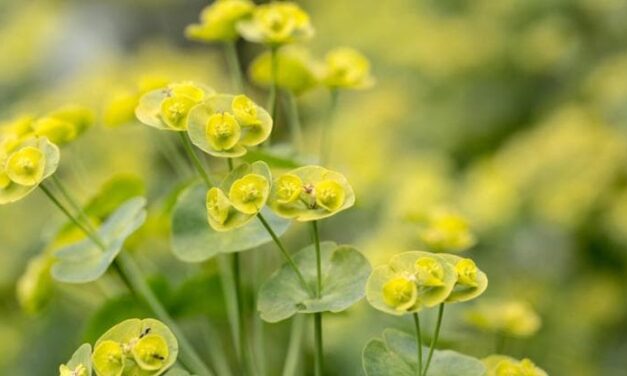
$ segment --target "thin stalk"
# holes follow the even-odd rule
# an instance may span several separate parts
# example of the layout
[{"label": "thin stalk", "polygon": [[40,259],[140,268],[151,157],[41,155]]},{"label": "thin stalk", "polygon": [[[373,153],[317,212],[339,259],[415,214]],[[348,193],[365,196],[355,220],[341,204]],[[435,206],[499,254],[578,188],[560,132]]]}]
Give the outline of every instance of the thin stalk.
[{"label": "thin stalk", "polygon": [[419,316],[417,312],[413,313],[415,329],[415,338],[417,349],[417,357],[418,367],[416,371],[417,376],[422,376],[422,341]]},{"label": "thin stalk", "polygon": [[271,83],[269,95],[268,100],[268,104],[267,108],[271,115],[273,121],[276,127],[277,107],[277,92],[278,62],[277,55],[278,47],[270,47],[271,65]]},{"label": "thin stalk", "polygon": [[69,204],[72,208],[78,215],[79,219],[82,220],[84,225],[92,232],[96,232],[95,228],[92,226],[91,222],[83,210],[78,201],[69,191],[64,185],[60,179],[54,173],[51,178],[53,182],[61,194]]},{"label": "thin stalk", "polygon": [[227,63],[229,68],[230,74],[232,81],[232,85],[234,90],[239,93],[243,93],[243,79],[238,55],[235,41],[229,41],[225,43],[225,50]]},{"label": "thin stalk", "polygon": [[325,120],[321,127],[320,146],[320,152],[319,159],[321,165],[325,165],[329,162],[331,150],[333,123],[338,102],[339,93],[338,89],[330,89],[330,103]]},{"label": "thin stalk", "polygon": [[62,211],[65,216],[87,236],[93,242],[104,251],[107,249],[103,241],[100,239],[73,215],[69,211],[53,193],[42,183],[39,187],[46,195],[55,206]]},{"label": "thin stalk", "polygon": [[193,147],[189,138],[186,132],[177,132],[180,137],[186,152],[190,160],[199,174],[205,182],[208,187],[212,187],[213,186],[207,173],[202,165],[200,160],[194,151]]},{"label": "thin stalk", "polygon": [[297,101],[296,97],[292,91],[286,90],[285,93],[285,97],[287,104],[287,109],[288,123],[290,127],[290,131],[292,139],[292,145],[297,155],[302,152],[303,148],[303,142],[302,125],[300,119]]},{"label": "thin stalk", "polygon": [[293,376],[297,375],[297,368],[301,354],[301,347],[305,323],[305,315],[298,314],[293,317],[290,333],[290,336],[288,348],[282,374],[282,376]]},{"label": "thin stalk", "polygon": [[266,230],[270,235],[277,246],[281,252],[288,264],[297,275],[304,288],[309,290],[309,286],[307,283],[300,270],[276,234],[262,214],[258,212],[257,216]]},{"label": "thin stalk", "polygon": [[234,165],[233,160],[232,158],[227,158],[227,162],[229,170],[230,171],[232,171],[234,169]]},{"label": "thin stalk", "polygon": [[[315,350],[315,376],[321,376],[323,371],[323,348],[322,325],[322,313],[317,311],[314,315]],[[317,298],[321,298],[322,292],[322,281],[321,258],[320,242],[317,221],[313,221],[312,224],[316,256],[317,280],[317,285],[316,294]]]},{"label": "thin stalk", "polygon": [[[194,372],[200,375],[213,375],[195,351],[183,332],[162,305],[152,291],[143,278],[141,270],[137,266],[129,255],[122,251],[114,262],[115,267],[121,272],[120,275],[127,284],[131,291],[146,302],[158,318],[166,324],[172,331],[181,345],[181,361]],[[49,199],[78,227],[99,247],[104,251],[107,249],[104,243],[97,234],[92,232],[79,222],[78,218],[71,214],[69,211],[48,188],[41,184],[40,187]]]},{"label": "thin stalk", "polygon": [[432,338],[428,355],[427,360],[425,366],[423,375],[426,376],[438,339],[442,322],[444,309],[444,303],[441,303],[438,309],[438,313],[436,325],[434,334]]},{"label": "thin stalk", "polygon": [[247,343],[247,336],[245,324],[245,315],[243,293],[241,277],[241,269],[239,253],[234,253],[232,257],[232,266],[235,288],[237,307],[239,334],[238,342],[241,356],[240,361],[242,365],[242,371],[248,375],[252,374],[252,368],[247,356],[249,353]]},{"label": "thin stalk", "polygon": [[225,299],[227,315],[230,327],[233,344],[235,348],[235,352],[240,361],[242,358],[242,350],[239,346],[239,334],[240,330],[238,321],[238,311],[236,295],[235,291],[236,291],[232,269],[229,264],[228,255],[219,255],[217,259],[220,272],[221,285]]}]

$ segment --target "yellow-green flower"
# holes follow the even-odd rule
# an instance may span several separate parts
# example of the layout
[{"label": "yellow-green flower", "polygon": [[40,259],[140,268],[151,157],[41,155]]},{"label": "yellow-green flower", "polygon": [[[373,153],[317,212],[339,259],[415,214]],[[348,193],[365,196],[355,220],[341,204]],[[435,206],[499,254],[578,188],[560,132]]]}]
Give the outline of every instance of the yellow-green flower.
[{"label": "yellow-green flower", "polygon": [[305,166],[289,172],[277,178],[275,182],[268,202],[270,207],[281,217],[303,221],[319,220],[333,215],[354,205],[355,197],[352,188],[344,176],[337,172],[328,170],[319,166]]},{"label": "yellow-green flower", "polygon": [[290,2],[270,2],[272,3],[261,5],[256,7],[253,13],[252,18],[241,21],[237,23],[237,28],[242,37],[249,41],[253,42],[266,44],[272,46],[278,46],[308,39],[312,37],[314,32],[308,14],[301,9],[297,4]]},{"label": "yellow-green flower", "polygon": [[383,301],[389,306],[399,311],[405,311],[416,303],[418,292],[415,280],[410,279],[402,276],[398,276],[390,280],[383,285]]},{"label": "yellow-green flower", "polygon": [[541,319],[529,304],[523,301],[514,300],[500,301],[483,302],[467,313],[467,319],[470,324],[482,330],[493,332],[516,337],[528,337],[534,335],[539,329],[541,325]]},{"label": "yellow-green flower", "polygon": [[265,141],[272,131],[272,120],[268,112],[243,95],[234,96],[221,94],[210,98],[202,104],[196,106],[190,111],[188,119],[188,133],[191,140],[198,148],[215,157],[227,157],[232,158],[244,155],[247,151],[246,147],[256,146]]},{"label": "yellow-green flower", "polygon": [[502,355],[490,355],[482,360],[488,370],[487,376],[548,376],[548,374],[543,370],[535,365],[531,360],[526,358],[521,360],[520,361],[510,357]]},{"label": "yellow-green flower", "polygon": [[434,251],[443,252],[459,252],[464,251],[471,247],[476,243],[476,239],[467,222],[462,216],[452,211],[441,209],[434,209],[428,216],[426,222],[419,231],[420,237],[425,244]]},{"label": "yellow-green flower", "polygon": [[238,39],[238,33],[236,29],[236,23],[252,14],[255,6],[254,3],[248,0],[218,0],[203,9],[200,18],[200,23],[189,25],[185,31],[185,35],[190,39],[203,42],[224,41],[232,41]]},{"label": "yellow-green flower", "polygon": [[136,116],[142,123],[162,130],[179,131],[186,131],[188,124],[188,116],[194,106],[208,100],[216,94],[213,89],[203,85],[188,81],[169,84],[165,87],[146,92],[140,99],[135,111]]},{"label": "yellow-green flower", "polygon": [[22,309],[29,314],[34,314],[40,312],[43,307],[49,302],[52,294],[53,282],[50,274],[50,270],[54,260],[49,254],[41,254],[29,260],[26,270],[17,282],[16,291],[16,297]]},{"label": "yellow-green flower", "polygon": [[473,260],[466,258],[462,258],[458,256],[450,254],[438,254],[452,266],[453,266],[457,275],[457,280],[454,289],[446,300],[447,303],[464,302],[475,298],[482,294],[488,287],[488,279],[485,273],[478,268]]},{"label": "yellow-green flower", "polygon": [[41,182],[50,176],[56,171],[59,160],[59,148],[45,138],[31,138],[24,141],[14,140],[8,139],[0,140],[0,204],[10,203],[19,200],[35,189]]},{"label": "yellow-green flower", "polygon": [[90,376],[87,369],[84,365],[80,364],[73,369],[70,368],[66,365],[61,365],[59,368],[59,372],[60,376]]},{"label": "yellow-green flower", "polygon": [[105,340],[96,345],[92,357],[93,366],[96,372],[100,376],[121,376],[124,370],[126,357],[121,343],[111,340]]},{"label": "yellow-green flower", "polygon": [[221,232],[228,231],[243,226],[252,220],[262,209],[265,205],[270,191],[271,173],[269,167],[263,162],[258,161],[251,165],[242,164],[228,174],[219,187],[213,187],[207,192],[206,203],[209,224],[212,229]]},{"label": "yellow-green flower", "polygon": [[[318,83],[317,67],[307,50],[299,46],[287,46],[277,51],[276,58],[276,62],[277,76],[276,83],[279,88],[291,91],[298,95],[315,87]],[[269,87],[272,85],[272,60],[270,52],[264,52],[253,60],[249,67],[248,74],[252,81],[260,86]]]},{"label": "yellow-green flower", "polygon": [[455,268],[440,255],[419,251],[412,251],[398,254],[390,259],[389,263],[375,268],[369,278],[366,287],[366,298],[373,307],[384,312],[395,315],[418,312],[423,309],[432,307],[445,302],[453,291],[457,278]]},{"label": "yellow-green flower", "polygon": [[371,75],[370,70],[370,64],[367,58],[357,51],[351,48],[342,47],[334,49],[327,53],[322,81],[326,86],[336,89],[363,89],[371,87],[374,83],[374,79]]},{"label": "yellow-green flower", "polygon": [[133,358],[142,370],[153,371],[162,369],[165,365],[169,356],[169,350],[167,342],[161,335],[153,334],[141,336],[138,341],[133,344],[131,351]]},{"label": "yellow-green flower", "polygon": [[[46,137],[52,142],[58,145],[63,145],[72,141],[85,132],[90,127],[94,124],[94,120],[95,116],[92,110],[86,107],[74,104],[68,104],[57,109],[49,113],[41,119],[37,121],[33,124],[34,131],[36,135]],[[65,123],[70,125],[71,129],[66,132],[62,132],[64,137],[56,137],[47,134],[38,128],[38,122],[43,119],[51,119],[57,122]]]}]

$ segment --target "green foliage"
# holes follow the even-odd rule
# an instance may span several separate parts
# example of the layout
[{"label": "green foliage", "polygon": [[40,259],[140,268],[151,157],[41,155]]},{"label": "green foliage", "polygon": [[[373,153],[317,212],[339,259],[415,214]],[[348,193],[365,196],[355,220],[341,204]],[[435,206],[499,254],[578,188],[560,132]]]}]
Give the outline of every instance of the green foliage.
[{"label": "green foliage", "polygon": [[[383,339],[373,339],[365,346],[362,356],[362,364],[367,376],[416,376],[418,364],[417,355],[417,347],[415,337],[394,329],[386,329],[383,333]],[[478,359],[449,350],[435,350],[427,375],[428,376],[487,376],[487,369]],[[423,359],[427,359],[429,349],[426,346],[422,348]]]},{"label": "green foliage", "polygon": [[[180,194],[172,215],[172,252],[179,259],[186,262],[201,262],[209,259],[220,253],[226,253],[239,252],[260,246],[272,240],[265,229],[259,221],[253,220],[242,226],[226,232],[219,232],[212,229],[207,222],[207,211],[205,207],[206,186],[198,182],[191,185]],[[262,213],[279,236],[287,231],[290,223],[278,217],[265,208]]]},{"label": "green foliage", "polygon": [[309,286],[303,286],[294,271],[289,265],[285,264],[270,277],[259,289],[258,306],[262,319],[269,322],[276,322],[284,320],[298,313],[333,312],[340,312],[345,310],[361,299],[364,295],[364,287],[371,268],[365,257],[353,247],[341,245],[331,242],[321,242],[321,249],[322,289],[319,299],[311,292],[316,291],[317,279],[315,245],[311,245],[294,254],[294,260]]},{"label": "green foliage", "polygon": [[69,361],[65,364],[61,365],[59,370],[60,376],[92,376],[92,366],[91,355],[92,349],[90,344],[86,343],[78,348],[74,353]]},{"label": "green foliage", "polygon": [[52,268],[52,275],[58,281],[70,283],[85,283],[97,280],[103,275],[121,250],[126,239],[138,229],[144,222],[146,218],[146,213],[145,209],[146,201],[143,197],[137,197],[126,202],[117,209],[104,223],[97,231],[99,239],[103,242],[104,250],[91,239],[87,238],[74,244],[59,250],[55,253],[56,261]]}]

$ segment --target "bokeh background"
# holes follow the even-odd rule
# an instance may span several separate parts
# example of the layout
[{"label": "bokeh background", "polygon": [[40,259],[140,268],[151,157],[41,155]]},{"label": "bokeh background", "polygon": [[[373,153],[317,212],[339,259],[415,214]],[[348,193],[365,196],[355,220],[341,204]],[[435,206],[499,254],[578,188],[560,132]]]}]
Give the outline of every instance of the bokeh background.
[{"label": "bokeh background", "polygon": [[[464,217],[478,243],[463,255],[471,256],[490,278],[490,288],[478,301],[453,306],[446,311],[441,344],[481,358],[494,352],[496,347],[517,358],[529,357],[552,375],[625,375],[627,344],[627,2],[623,0],[311,0],[298,2],[311,14],[317,37],[306,45],[317,58],[335,46],[354,46],[369,57],[378,84],[368,91],[342,93],[334,127],[331,165],[346,174],[357,192],[358,206],[324,224],[323,238],[356,244],[376,266],[398,252],[424,248],[424,219],[443,211]],[[231,88],[222,48],[186,41],[183,31],[209,2],[197,0],[0,0],[0,122],[25,114],[37,116],[69,102],[88,106],[96,113],[96,124],[80,140],[63,150],[60,174],[85,201],[114,175],[134,176],[143,182],[153,215],[132,246],[162,299],[189,329],[199,328],[229,340],[214,265],[185,265],[169,255],[167,214],[174,190],[193,175],[191,169],[163,154],[164,147],[178,147],[166,137],[137,124],[131,113],[138,94],[150,83],[186,79],[202,81],[224,92]],[[119,318],[144,314],[145,308],[133,302],[113,280],[105,296],[94,286],[54,285],[36,307],[21,305],[15,289],[30,259],[41,252],[64,220],[42,195],[35,193],[17,204],[0,207],[0,375],[52,375],[83,340],[92,340]],[[342,314],[325,316],[327,366],[329,375],[361,375],[360,352],[367,341],[389,326],[410,330],[410,323],[378,313],[363,302]],[[323,89],[308,92],[299,98],[308,151],[316,154],[320,127],[330,98]],[[265,325],[268,375],[279,374],[290,324]],[[295,225],[286,238],[291,247],[307,244],[307,230]],[[262,49],[243,42],[237,46],[246,66]],[[207,357],[220,351],[196,338]],[[263,103],[265,91],[250,86],[250,94]],[[279,123],[276,139],[290,139]],[[435,318],[428,312],[424,318],[429,327]]]}]

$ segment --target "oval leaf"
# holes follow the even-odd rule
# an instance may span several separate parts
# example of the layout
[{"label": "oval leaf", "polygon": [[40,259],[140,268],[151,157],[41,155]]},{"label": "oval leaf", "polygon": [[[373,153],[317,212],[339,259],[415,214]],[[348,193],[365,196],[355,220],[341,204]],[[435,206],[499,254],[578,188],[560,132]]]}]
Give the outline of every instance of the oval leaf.
[{"label": "oval leaf", "polygon": [[[383,334],[383,341],[379,339],[373,339],[365,347],[362,356],[362,364],[367,376],[382,376],[413,375],[417,374],[417,350],[415,337],[394,329],[386,329]],[[428,376],[487,376],[487,369],[480,360],[451,350],[435,350],[428,371]],[[423,367],[428,355],[429,347],[422,346]]]},{"label": "oval leaf", "polygon": [[294,270],[286,263],[268,279],[261,287],[259,292],[258,309],[263,320],[270,322],[277,322],[288,318],[297,313],[332,312],[341,312],[363,298],[366,280],[371,271],[371,267],[366,258],[358,251],[352,247],[343,245],[339,246],[332,242],[322,242],[321,247],[322,291],[320,298],[314,298],[312,292],[316,290],[317,280],[316,255],[314,245],[307,246],[293,256],[294,260],[308,284],[307,288],[303,286]]},{"label": "oval leaf", "polygon": [[98,235],[105,245],[104,251],[89,238],[59,250],[55,255],[56,261],[51,270],[52,276],[58,281],[70,283],[86,283],[96,280],[103,275],[122,249],[125,240],[143,224],[146,218],[146,213],[145,209],[146,201],[144,197],[136,197],[124,203],[111,215],[97,231]]},{"label": "oval leaf", "polygon": [[[175,256],[182,261],[189,262],[203,262],[218,254],[238,252],[258,247],[273,240],[259,221],[253,220],[241,227],[225,232],[218,232],[209,227],[205,205],[206,187],[201,183],[194,183],[181,193],[173,211],[172,222],[172,249]],[[290,222],[275,215],[269,210],[264,208],[262,214],[279,237],[288,230]]]}]

